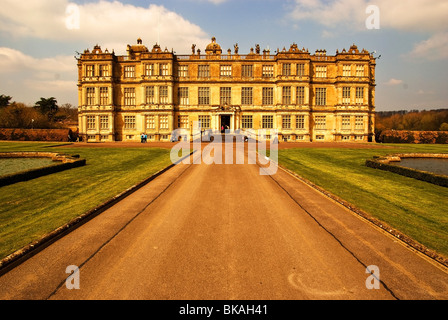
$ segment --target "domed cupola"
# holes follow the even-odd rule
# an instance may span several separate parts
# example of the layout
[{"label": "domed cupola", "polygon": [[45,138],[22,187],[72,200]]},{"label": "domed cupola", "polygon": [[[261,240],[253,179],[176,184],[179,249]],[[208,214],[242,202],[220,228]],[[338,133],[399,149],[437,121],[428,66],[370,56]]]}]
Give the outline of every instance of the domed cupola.
[{"label": "domed cupola", "polygon": [[216,54],[222,54],[222,50],[220,45],[216,43],[216,39],[214,36],[211,40],[213,41],[208,45],[207,46],[205,51],[207,55]]}]

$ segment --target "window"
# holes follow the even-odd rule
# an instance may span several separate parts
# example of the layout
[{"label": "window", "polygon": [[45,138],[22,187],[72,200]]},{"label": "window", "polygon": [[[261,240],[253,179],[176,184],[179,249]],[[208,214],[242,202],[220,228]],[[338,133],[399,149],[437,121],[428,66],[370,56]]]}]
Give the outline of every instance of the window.
[{"label": "window", "polygon": [[291,129],[291,115],[286,115],[282,116],[282,128],[285,129]]},{"label": "window", "polygon": [[296,98],[296,103],[299,105],[301,105],[305,103],[305,87],[301,86],[299,87],[297,87]]},{"label": "window", "polygon": [[109,69],[109,65],[100,65],[99,70],[100,74],[98,74],[102,77],[109,77],[110,75]]},{"label": "window", "polygon": [[86,99],[87,105],[89,105],[90,106],[95,104],[95,88],[91,87],[90,87],[86,89]]},{"label": "window", "polygon": [[262,89],[262,104],[265,105],[273,105],[273,88],[265,87],[263,88]]},{"label": "window", "polygon": [[316,106],[325,106],[326,104],[326,88],[316,88],[316,95],[315,102]]},{"label": "window", "polygon": [[350,104],[351,100],[351,88],[349,87],[343,87],[342,98],[342,103],[345,104]]},{"label": "window", "polygon": [[146,86],[145,89],[145,103],[148,104],[153,104],[154,102],[154,86]]},{"label": "window", "polygon": [[365,72],[364,65],[356,65],[356,77],[363,77],[365,76]]},{"label": "window", "polygon": [[169,103],[168,90],[168,86],[160,86],[159,89],[159,103],[161,104],[165,104]]},{"label": "window", "polygon": [[109,103],[109,98],[108,87],[101,87],[100,90],[100,105],[108,105]]},{"label": "window", "polygon": [[201,105],[209,105],[210,103],[210,88],[208,87],[199,87],[198,90],[198,104]]},{"label": "window", "polygon": [[189,88],[187,87],[179,87],[178,90],[179,104],[182,105],[189,105]]},{"label": "window", "polygon": [[351,75],[351,65],[343,65],[343,76],[346,77],[350,77]]},{"label": "window", "polygon": [[206,129],[210,128],[210,116],[204,115],[199,115],[198,117],[198,121],[199,119],[201,129]]},{"label": "window", "polygon": [[154,74],[154,64],[145,64],[145,76],[153,76]]},{"label": "window", "polygon": [[201,78],[209,78],[210,76],[210,70],[209,65],[199,65],[198,68],[198,77]]},{"label": "window", "polygon": [[296,128],[299,129],[305,129],[305,116],[303,115],[297,115],[296,118]]},{"label": "window", "polygon": [[178,128],[188,128],[189,126],[189,116],[187,115],[178,115]]},{"label": "window", "polygon": [[243,115],[242,118],[241,127],[244,129],[249,129],[253,127],[253,119],[252,115]]},{"label": "window", "polygon": [[363,104],[364,100],[364,88],[360,87],[356,88],[356,103],[359,104]]},{"label": "window", "polygon": [[189,75],[189,69],[188,65],[179,65],[178,70],[178,76],[181,77],[188,77]]},{"label": "window", "polygon": [[159,129],[164,130],[169,129],[169,116],[167,115],[160,115],[159,118]]},{"label": "window", "polygon": [[269,78],[273,77],[274,75],[274,66],[272,65],[263,65],[262,68],[262,77]]},{"label": "window", "polygon": [[94,116],[87,116],[87,129],[90,130],[95,130],[96,128],[96,117]]},{"label": "window", "polygon": [[326,129],[326,116],[316,116],[315,119],[315,128],[318,129]]},{"label": "window", "polygon": [[355,116],[355,129],[358,130],[363,130],[364,128],[364,116]]},{"label": "window", "polygon": [[136,125],[136,117],[134,116],[124,116],[124,128],[130,130],[135,129]]},{"label": "window", "polygon": [[136,102],[135,97],[135,88],[124,88],[124,105],[127,106],[135,106]]},{"label": "window", "polygon": [[327,76],[327,66],[316,66],[316,77],[321,78],[326,78]]},{"label": "window", "polygon": [[351,123],[350,116],[346,115],[348,116],[342,116],[342,129],[347,130],[351,128]]},{"label": "window", "polygon": [[231,87],[221,87],[220,90],[220,104],[223,105],[230,105],[231,103]]},{"label": "window", "polygon": [[155,116],[153,115],[146,115],[145,120],[146,125],[146,129],[155,129]]},{"label": "window", "polygon": [[94,77],[95,75],[95,66],[93,65],[86,65],[86,77]]},{"label": "window", "polygon": [[232,77],[232,66],[230,65],[221,65],[220,68],[220,76],[223,77]]},{"label": "window", "polygon": [[272,129],[273,127],[273,116],[271,115],[263,115],[262,118],[262,128],[265,129]]},{"label": "window", "polygon": [[288,105],[291,104],[291,87],[287,86],[282,88],[282,102],[284,105]]},{"label": "window", "polygon": [[168,76],[169,74],[169,67],[167,63],[161,63],[163,64],[159,64],[159,75],[164,76]]},{"label": "window", "polygon": [[124,78],[135,78],[135,66],[125,66],[124,69]]},{"label": "window", "polygon": [[252,98],[253,88],[251,87],[243,87],[242,89],[241,104],[244,105],[250,105],[253,103],[253,99]]},{"label": "window", "polygon": [[358,104],[362,104],[364,99],[364,88],[360,87],[356,88],[356,103]]},{"label": "window", "polygon": [[109,116],[105,115],[107,116],[100,116],[100,128],[101,130],[105,130],[109,129]]},{"label": "window", "polygon": [[324,140],[324,135],[316,135],[316,140]]},{"label": "window", "polygon": [[301,63],[299,64],[297,64],[297,76],[304,76],[305,74],[305,64]]},{"label": "window", "polygon": [[251,78],[253,77],[253,66],[251,65],[242,65],[242,77],[246,77]]},{"label": "window", "polygon": [[283,63],[282,66],[282,75],[285,76],[290,76],[291,74],[291,64],[289,63]]}]

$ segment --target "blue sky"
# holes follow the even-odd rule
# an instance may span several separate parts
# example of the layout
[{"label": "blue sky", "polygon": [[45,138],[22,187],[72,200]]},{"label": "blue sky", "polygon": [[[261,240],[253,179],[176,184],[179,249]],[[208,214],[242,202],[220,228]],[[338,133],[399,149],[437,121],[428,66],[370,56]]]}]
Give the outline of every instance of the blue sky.
[{"label": "blue sky", "polygon": [[[444,0],[277,0],[171,0],[163,1],[129,0],[106,1],[92,0],[32,0],[28,1],[2,0],[2,9],[0,13],[0,93],[12,96],[14,101],[31,104],[43,97],[55,96],[60,104],[69,103],[77,106],[77,72],[75,54],[97,44],[123,55],[127,44],[134,44],[139,36],[150,49],[158,40],[163,48],[173,49],[177,54],[190,54],[193,42],[203,51],[213,35],[225,51],[238,43],[241,53],[246,53],[258,43],[262,49],[270,48],[272,52],[295,43],[313,53],[316,49],[326,49],[328,54],[334,55],[337,49],[348,49],[354,42],[360,49],[375,50],[381,57],[377,62],[376,110],[380,111],[406,109],[425,109],[448,108],[448,2]],[[369,5],[375,5],[378,10],[379,29],[370,29],[365,26],[373,11],[365,12]]]}]

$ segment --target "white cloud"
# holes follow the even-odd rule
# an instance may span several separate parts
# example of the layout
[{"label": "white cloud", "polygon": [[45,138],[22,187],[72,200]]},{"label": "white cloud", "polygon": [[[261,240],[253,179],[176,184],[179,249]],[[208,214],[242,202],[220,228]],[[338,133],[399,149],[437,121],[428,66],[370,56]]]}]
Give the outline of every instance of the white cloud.
[{"label": "white cloud", "polygon": [[53,96],[56,97],[69,97],[72,101],[57,101],[61,103],[69,102],[76,105],[77,87],[76,89],[77,74],[76,59],[72,56],[57,56],[49,58],[42,58],[38,59],[11,48],[0,47],[0,81],[2,84],[2,92],[12,96],[14,100],[21,102],[32,104],[41,97]]},{"label": "white cloud", "polygon": [[[157,41],[164,48],[173,49],[179,54],[189,54],[193,43],[202,49],[210,42],[209,36],[198,26],[162,6],[152,4],[146,7],[122,3],[118,1],[106,1],[102,0],[75,5],[67,0],[36,0],[28,1],[2,0],[0,15],[0,33],[15,40],[23,40],[33,39],[33,43],[44,40],[44,45],[58,43],[61,47],[72,48],[74,54],[67,56],[51,55],[47,58],[36,58],[15,49],[0,47],[0,80],[2,92],[11,96],[18,101],[32,104],[41,97],[49,96],[62,97],[60,103],[68,102],[77,105],[77,66],[74,58],[75,50],[81,52],[85,49],[91,49],[98,43],[103,49],[114,50],[116,54],[125,54],[127,44],[135,44],[138,37],[150,50]],[[212,0],[217,4],[222,0]],[[41,53],[44,48],[39,48]]]},{"label": "white cloud", "polygon": [[386,84],[384,85],[392,86],[399,85],[403,83],[403,80],[395,79],[396,78],[392,78],[383,84]]},{"label": "white cloud", "polygon": [[442,32],[434,35],[427,40],[421,42],[415,45],[413,50],[408,56],[412,58],[422,58],[430,60],[437,60],[448,59],[448,32]]},{"label": "white cloud", "polygon": [[295,20],[311,20],[326,26],[335,28],[340,26],[344,26],[357,29],[366,29],[365,22],[370,14],[365,13],[368,5],[373,4],[379,8],[380,12],[380,28],[391,28],[401,30],[424,32],[436,32],[448,29],[448,4],[446,0],[377,0],[373,2],[366,0],[335,0],[331,1],[321,0],[296,0],[295,5],[289,16],[291,18]]},{"label": "white cloud", "polygon": [[[118,53],[124,53],[127,44],[135,42],[138,37],[142,38],[145,44],[150,47],[160,39],[160,45],[181,52],[188,53],[193,42],[201,47],[206,45],[210,40],[204,31],[198,26],[188,21],[176,13],[168,10],[162,6],[152,4],[145,8],[123,3],[116,1],[101,1],[75,5],[71,4],[66,0],[37,0],[29,1],[3,0],[2,9],[0,13],[0,30],[16,37],[28,37],[74,43],[78,42],[89,43],[93,46],[97,43]],[[79,29],[70,28],[76,18],[79,12]],[[72,10],[66,11],[70,4]],[[79,9],[74,11],[74,7]]]},{"label": "white cloud", "polygon": [[417,95],[434,95],[436,92],[434,90],[426,91],[421,89],[417,91]]}]

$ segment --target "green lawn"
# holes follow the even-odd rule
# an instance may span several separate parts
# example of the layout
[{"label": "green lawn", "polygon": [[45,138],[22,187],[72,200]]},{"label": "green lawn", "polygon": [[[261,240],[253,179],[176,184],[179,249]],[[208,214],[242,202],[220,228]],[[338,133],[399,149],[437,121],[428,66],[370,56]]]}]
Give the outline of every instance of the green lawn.
[{"label": "green lawn", "polygon": [[[54,148],[59,143],[28,143],[0,142],[0,151],[48,151],[79,155],[87,160],[86,166],[65,171],[0,188],[0,259],[5,256],[50,232],[74,218],[86,212],[171,164],[169,149],[147,148],[78,148],[74,145],[70,147]],[[448,256],[448,189],[383,171],[369,168],[364,165],[366,159],[370,159],[374,156],[402,152],[429,152],[448,153],[448,147],[444,145],[389,145],[389,149],[300,148],[279,150],[279,162],[286,167],[356,206],[404,233],[430,248]]]},{"label": "green lawn", "polygon": [[0,259],[59,227],[74,218],[79,216],[171,164],[169,149],[153,148],[78,148],[74,147],[52,148],[58,143],[24,143],[0,142],[0,151],[47,151],[65,153],[71,155],[77,154],[88,161],[86,166],[72,169],[31,180],[6,186],[0,188]]},{"label": "green lawn", "polygon": [[377,149],[307,148],[279,150],[279,163],[289,169],[347,201],[426,246],[448,257],[448,188],[437,186],[432,184],[401,176],[393,173],[365,167],[365,160],[377,155],[383,155],[402,152],[427,152],[448,153],[448,147],[444,145],[399,145],[395,144],[386,149]]}]

